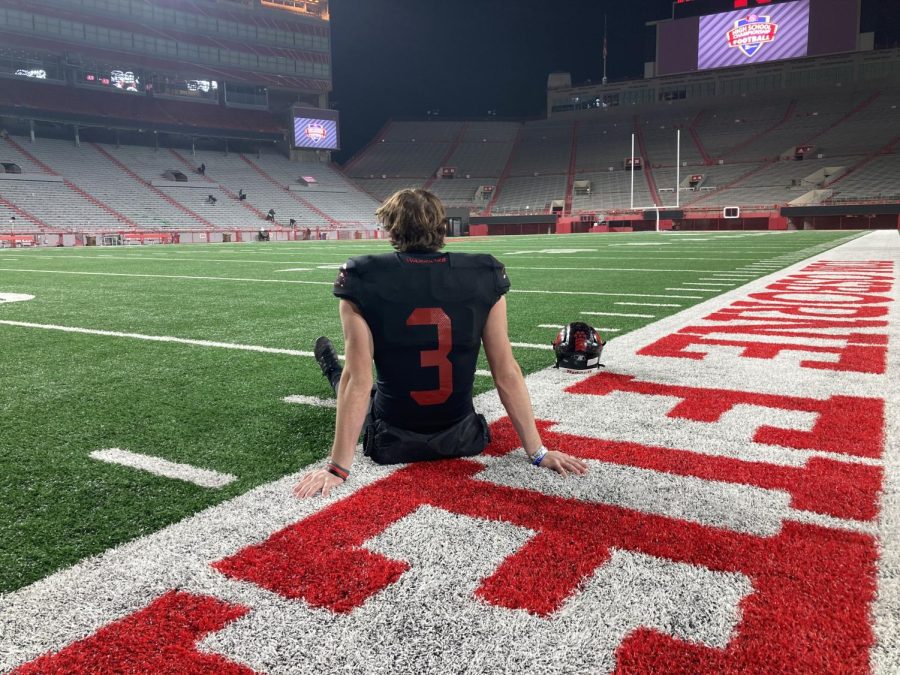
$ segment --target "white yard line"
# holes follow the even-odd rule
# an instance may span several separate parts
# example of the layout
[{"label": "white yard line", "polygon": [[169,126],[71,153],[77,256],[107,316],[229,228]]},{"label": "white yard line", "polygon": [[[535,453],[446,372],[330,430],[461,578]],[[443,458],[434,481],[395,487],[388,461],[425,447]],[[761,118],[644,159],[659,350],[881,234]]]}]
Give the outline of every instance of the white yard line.
[{"label": "white yard line", "polygon": [[615,293],[584,291],[554,291],[517,289],[513,288],[510,293],[548,294],[559,295],[582,295],[593,296],[616,297],[634,297],[651,298],[674,299],[705,299],[701,296],[676,295],[666,294],[651,294],[629,293]]},{"label": "white yard line", "polygon": [[202,276],[145,274],[131,273],[92,272],[76,271],[48,270],[9,268],[0,268],[0,271],[37,273],[42,274],[53,274],[120,277],[149,278],[177,279],[186,280],[203,280],[260,283],[291,284],[326,285],[332,286],[333,282],[327,281],[288,280],[280,279],[264,279]]},{"label": "white yard line", "polygon": [[525,270],[548,271],[562,270],[567,271],[585,271],[589,272],[602,271],[637,272],[664,273],[668,272],[713,274],[721,272],[721,270],[697,269],[674,269],[652,268],[622,268],[585,266],[575,267],[541,267],[505,266],[509,270]]},{"label": "white yard line", "polygon": [[336,399],[324,399],[316,397],[300,395],[293,395],[282,398],[285,403],[305,405],[316,407],[329,408],[336,408],[337,404]]},{"label": "white yard line", "polygon": [[623,302],[614,302],[615,305],[620,306],[632,306],[655,307],[680,307],[683,306],[679,304],[653,303]]},{"label": "white yard line", "polygon": [[184,481],[206,488],[221,488],[237,480],[235,476],[197,467],[191,465],[172,462],[161,458],[114,448],[90,452],[90,457],[103,462],[133,468],[161,476]]},{"label": "white yard line", "polygon": [[683,292],[687,292],[691,291],[698,292],[713,292],[715,289],[707,289],[697,288],[693,289],[687,288],[668,288],[668,287],[664,289],[668,291]]},{"label": "white yard line", "polygon": [[552,345],[548,344],[522,343],[523,342],[511,342],[512,347],[544,350],[551,350],[553,349]]},{"label": "white yard line", "polygon": [[614,316],[619,317],[642,318],[655,318],[655,315],[641,314],[615,313],[611,312],[579,312],[583,315],[596,316]]},{"label": "white yard line", "polygon": [[[122,332],[47,324],[43,324],[5,320],[0,320],[0,325],[47,330],[53,330],[61,332],[142,340],[156,342],[182,344],[201,347],[225,349],[303,357],[314,357],[314,353],[310,351],[298,350],[202,340]],[[491,372],[483,370],[477,370],[475,375],[491,377]],[[339,359],[344,360],[344,355],[338,355]]]},{"label": "white yard line", "polygon": [[249,259],[222,259],[200,258],[172,257],[145,256],[136,254],[114,255],[107,254],[89,255],[79,255],[75,254],[59,255],[33,254],[28,258],[51,259],[82,259],[97,260],[101,259],[110,260],[151,260],[155,262],[206,262],[252,264],[262,264],[279,265],[297,263],[304,264],[304,261],[263,260]]},{"label": "white yard line", "polygon": [[[541,328],[548,328],[561,329],[565,327],[564,325],[554,324],[539,324],[538,327]],[[595,327],[596,330],[604,332],[620,332],[622,329],[615,328],[599,327]]]},{"label": "white yard line", "polygon": [[[707,281],[705,282],[681,282],[685,285],[697,286],[706,287],[713,287],[730,286],[733,284],[729,282]],[[696,290],[706,290],[701,288]]]},{"label": "white yard line", "polygon": [[157,342],[183,344],[204,347],[286,355],[291,356],[314,357],[313,351],[306,351],[222,342],[143,334],[92,329],[76,327],[5,320],[0,320],[0,325],[6,325],[18,327],[51,330],[70,333],[134,339]]}]

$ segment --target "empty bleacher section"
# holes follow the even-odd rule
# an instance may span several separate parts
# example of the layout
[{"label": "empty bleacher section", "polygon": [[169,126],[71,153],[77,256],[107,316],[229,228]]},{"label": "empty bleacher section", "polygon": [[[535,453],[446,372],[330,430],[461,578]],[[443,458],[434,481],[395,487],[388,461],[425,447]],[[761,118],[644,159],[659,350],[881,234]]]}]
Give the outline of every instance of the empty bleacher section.
[{"label": "empty bleacher section", "polygon": [[[83,143],[78,147],[71,141],[38,137],[33,145],[27,138],[15,137],[0,142],[0,159],[14,161],[22,167],[22,174],[0,176],[0,197],[30,213],[50,228],[65,231],[118,231],[137,228],[156,230],[234,229],[251,231],[265,225],[265,215],[270,208],[276,211],[275,225],[288,226],[292,218],[298,227],[323,228],[356,227],[372,228],[377,201],[347,180],[337,170],[326,164],[292,162],[273,150],[261,151],[258,157],[199,150],[193,158],[181,151],[135,146]],[[182,171],[187,181],[172,181],[163,175],[170,170]],[[204,177],[195,171],[202,162],[207,166]],[[242,189],[248,197],[242,202],[237,195]]]},{"label": "empty bleacher section", "polygon": [[[521,124],[505,122],[472,122],[467,124],[441,121],[413,122],[396,121],[388,124],[366,149],[346,165],[345,172],[364,190],[379,199],[383,199],[398,189],[427,186],[453,206],[484,206],[486,202],[475,200],[480,186],[496,184],[507,163]],[[437,176],[442,166],[455,168],[455,176],[452,180]]]}]

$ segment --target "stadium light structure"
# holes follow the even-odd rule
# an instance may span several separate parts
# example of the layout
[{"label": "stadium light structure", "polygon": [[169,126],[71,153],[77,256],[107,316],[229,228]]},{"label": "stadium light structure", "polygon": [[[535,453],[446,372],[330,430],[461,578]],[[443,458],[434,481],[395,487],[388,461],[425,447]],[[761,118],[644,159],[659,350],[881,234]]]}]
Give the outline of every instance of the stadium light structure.
[{"label": "stadium light structure", "polygon": [[635,161],[635,144],[636,134],[632,132],[631,143],[631,156],[630,167],[631,179],[630,208],[633,211],[637,210],[656,209],[656,231],[659,231],[660,209],[680,209],[680,195],[681,141],[681,129],[676,129],[676,177],[675,194],[676,198],[674,206],[659,206],[654,204],[644,207],[635,207],[634,202],[634,183]]}]

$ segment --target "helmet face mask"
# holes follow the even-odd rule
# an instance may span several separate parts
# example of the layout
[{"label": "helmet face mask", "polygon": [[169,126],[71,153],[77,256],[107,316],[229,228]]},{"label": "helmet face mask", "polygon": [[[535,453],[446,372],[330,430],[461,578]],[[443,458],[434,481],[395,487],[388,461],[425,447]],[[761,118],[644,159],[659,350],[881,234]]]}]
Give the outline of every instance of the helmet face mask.
[{"label": "helmet face mask", "polygon": [[600,360],[605,342],[597,331],[591,326],[582,322],[573,322],[562,328],[557,335],[552,344],[556,357],[556,368],[560,368],[579,371],[602,367]]}]

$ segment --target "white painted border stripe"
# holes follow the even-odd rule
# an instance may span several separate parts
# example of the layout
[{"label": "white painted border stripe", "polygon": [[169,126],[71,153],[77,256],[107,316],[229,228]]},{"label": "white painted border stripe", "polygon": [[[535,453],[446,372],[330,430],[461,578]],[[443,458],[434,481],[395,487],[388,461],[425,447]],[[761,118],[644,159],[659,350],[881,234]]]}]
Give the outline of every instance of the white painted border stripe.
[{"label": "white painted border stripe", "polygon": [[293,395],[282,398],[285,403],[305,405],[316,407],[329,408],[336,408],[337,404],[336,399],[324,399],[316,397],[300,395]]},{"label": "white painted border stripe", "polygon": [[581,312],[580,314],[584,315],[595,316],[614,316],[619,317],[642,318],[655,318],[655,315],[641,314],[618,313],[608,312]]},{"label": "white painted border stripe", "polygon": [[[554,324],[539,324],[538,327],[541,328],[546,328],[561,329],[565,327],[564,325]],[[622,330],[617,328],[599,327],[595,327],[596,330],[604,332],[619,332]]]},{"label": "white painted border stripe", "polygon": [[616,293],[585,291],[563,291],[543,290],[521,289],[511,289],[510,293],[550,294],[565,295],[584,295],[591,296],[624,297],[656,298],[669,299],[705,299],[700,296],[672,295],[668,294],[650,294],[628,293]]},{"label": "white painted border stripe", "polygon": [[193,466],[186,464],[176,463],[157,457],[132,452],[116,448],[94,451],[90,453],[90,457],[103,462],[137,469],[161,476],[184,481],[206,488],[221,488],[237,480],[235,476]]},{"label": "white painted border stripe", "polygon": [[650,303],[626,302],[614,302],[615,305],[620,306],[632,306],[655,307],[682,307],[682,304]]},{"label": "white painted border stripe", "polygon": [[280,279],[263,279],[228,277],[173,275],[145,274],[133,273],[93,272],[76,271],[44,270],[13,268],[0,268],[0,271],[35,273],[42,274],[53,274],[120,277],[149,278],[177,279],[182,280],[224,281],[237,282],[292,284],[324,285],[332,286],[334,282],[328,281],[290,280]]},{"label": "white painted border stripe", "polygon": [[293,356],[314,357],[313,352],[260,346],[181,338],[169,336],[159,336],[74,327],[49,324],[43,324],[5,320],[0,320],[0,324],[19,327],[58,331],[70,333],[116,337],[158,342],[184,344],[196,346],[228,349]]},{"label": "white painted border stripe", "polygon": [[511,347],[534,349],[547,350],[551,350],[553,349],[552,345],[548,344],[539,344],[529,343],[515,342],[511,342]]},{"label": "white painted border stripe", "polygon": [[[296,350],[249,345],[180,338],[168,336],[158,336],[73,327],[4,320],[0,320],[0,325],[49,330],[54,330],[71,333],[135,339],[157,342],[171,343],[212,348],[219,348],[253,352],[305,357],[314,357],[314,353],[310,351]],[[476,370],[476,375],[492,377],[490,371]],[[345,360],[345,355],[338,355],[338,359]]]}]

